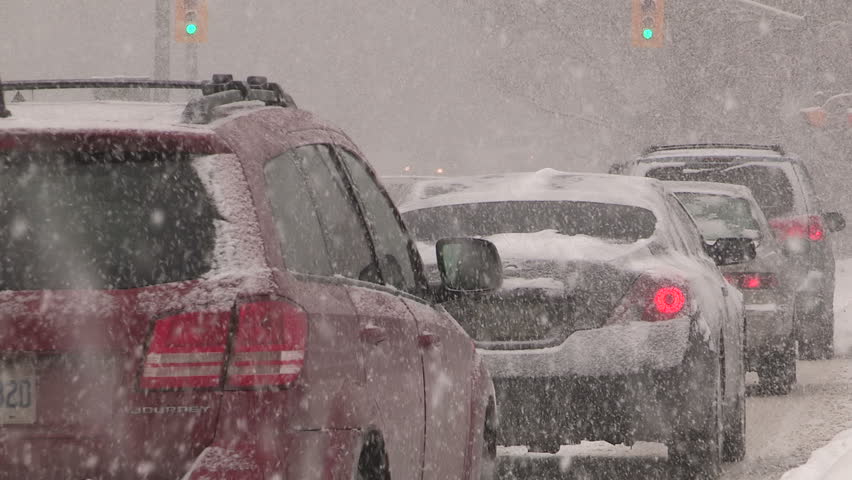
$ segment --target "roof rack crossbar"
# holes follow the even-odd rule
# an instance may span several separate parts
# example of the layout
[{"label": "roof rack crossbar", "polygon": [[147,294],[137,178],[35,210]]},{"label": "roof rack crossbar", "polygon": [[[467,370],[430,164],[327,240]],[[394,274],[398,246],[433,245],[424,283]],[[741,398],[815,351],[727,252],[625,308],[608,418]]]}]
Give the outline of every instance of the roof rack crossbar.
[{"label": "roof rack crossbar", "polygon": [[0,117],[10,115],[4,104],[2,92],[9,90],[36,90],[120,88],[133,89],[173,89],[200,90],[203,96],[191,99],[187,104],[182,115],[182,121],[186,123],[209,123],[213,117],[213,109],[219,106],[244,101],[262,101],[266,106],[296,107],[295,100],[276,83],[267,82],[265,77],[254,76],[249,78],[247,82],[233,80],[233,76],[228,74],[214,74],[211,81],[153,80],[145,78],[106,78],[14,81],[4,83],[0,81]]},{"label": "roof rack crossbar", "polygon": [[217,92],[201,97],[191,99],[187,104],[183,111],[181,120],[183,123],[198,124],[205,124],[211,121],[213,114],[213,109],[219,106],[246,100],[243,94],[240,90],[224,90],[226,91]]},{"label": "roof rack crossbar", "polygon": [[721,148],[740,149],[763,150],[769,150],[777,152],[781,155],[786,155],[782,146],[778,145],[739,144],[733,143],[703,143],[701,144],[686,144],[664,145],[657,145],[649,147],[642,153],[645,155],[662,151],[693,149]]},{"label": "roof rack crossbar", "polygon": [[68,89],[107,88],[130,88],[173,89],[193,89],[200,90],[208,82],[190,81],[135,79],[69,79],[65,80],[34,80],[3,82],[0,86],[4,91],[11,90],[45,90]]}]

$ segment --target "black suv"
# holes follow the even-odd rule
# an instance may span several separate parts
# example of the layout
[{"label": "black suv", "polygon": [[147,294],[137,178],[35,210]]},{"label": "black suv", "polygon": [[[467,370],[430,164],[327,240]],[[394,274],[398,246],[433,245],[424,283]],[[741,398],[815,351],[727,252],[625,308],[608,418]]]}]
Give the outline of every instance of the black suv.
[{"label": "black suv", "polygon": [[823,211],[814,189],[814,184],[803,161],[778,146],[731,144],[692,144],[653,146],[644,151],[642,155],[632,161],[613,165],[609,173],[651,177],[669,181],[698,181],[737,184],[749,187],[771,225],[778,239],[782,241],[800,280],[796,303],[799,347],[800,357],[806,359],[829,358],[833,354],[835,261],[831,243],[831,233],[845,229],[845,219],[840,213]]}]

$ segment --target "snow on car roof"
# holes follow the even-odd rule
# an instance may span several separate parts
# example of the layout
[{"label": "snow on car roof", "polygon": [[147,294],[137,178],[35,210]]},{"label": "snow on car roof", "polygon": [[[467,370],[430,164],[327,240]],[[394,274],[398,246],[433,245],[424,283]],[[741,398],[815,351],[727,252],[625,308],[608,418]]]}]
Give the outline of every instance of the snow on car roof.
[{"label": "snow on car roof", "polygon": [[752,197],[751,191],[748,187],[740,185],[708,182],[670,181],[665,181],[664,184],[669,191],[676,192],[691,193],[714,194],[748,199]]},{"label": "snow on car roof", "polygon": [[640,157],[639,161],[645,161],[692,158],[702,158],[706,157],[721,158],[769,158],[778,159],[785,158],[778,152],[770,149],[726,148],[708,148],[704,149],[692,148],[687,149],[667,150],[651,153]]},{"label": "snow on car roof", "polygon": [[190,131],[209,130],[211,125],[193,125],[180,122],[186,103],[125,102],[119,101],[88,101],[86,102],[25,102],[8,104],[7,108],[13,113],[11,117],[0,119],[0,131],[9,130],[107,130],[126,129],[153,131]]},{"label": "snow on car roof", "polygon": [[433,207],[472,203],[480,203],[506,201],[579,201],[639,206],[657,213],[665,209],[662,182],[649,178],[603,174],[569,173],[548,168],[535,172],[497,174],[450,178],[420,182],[415,185],[406,200],[399,208],[402,212]]}]

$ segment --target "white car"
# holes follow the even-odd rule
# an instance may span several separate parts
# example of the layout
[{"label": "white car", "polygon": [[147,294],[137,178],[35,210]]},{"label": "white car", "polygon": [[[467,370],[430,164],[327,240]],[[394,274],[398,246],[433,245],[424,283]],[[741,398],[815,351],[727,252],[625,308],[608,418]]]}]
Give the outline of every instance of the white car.
[{"label": "white car", "polygon": [[796,382],[796,356],[795,305],[797,278],[789,258],[784,254],[783,248],[775,238],[767,221],[749,189],[745,186],[704,182],[665,182],[667,187],[674,193],[694,219],[706,241],[712,242],[719,238],[742,236],[754,239],[757,245],[756,257],[748,262],[721,267],[725,277],[743,293],[746,313],[746,357],[747,369],[758,373],[762,389],[768,393],[787,394]]},{"label": "white car", "polygon": [[[624,176],[564,173],[549,169],[531,173],[461,177],[417,183],[400,209],[405,223],[414,236],[425,262],[438,271],[435,244],[441,238],[477,236],[494,243],[502,257],[504,281],[499,290],[476,297],[461,296],[444,304],[475,341],[494,379],[501,429],[498,438],[502,445],[528,445],[532,451],[550,451],[585,440],[604,440],[614,444],[653,441],[668,444],[671,463],[684,469],[683,478],[717,476],[721,459],[738,460],[744,456],[745,420],[742,295],[726,281],[708,253],[700,233],[684,208],[660,181]],[[752,241],[742,239],[720,239],[708,250],[722,263],[747,260],[755,253]],[[442,277],[447,277],[445,257],[440,261]]]}]

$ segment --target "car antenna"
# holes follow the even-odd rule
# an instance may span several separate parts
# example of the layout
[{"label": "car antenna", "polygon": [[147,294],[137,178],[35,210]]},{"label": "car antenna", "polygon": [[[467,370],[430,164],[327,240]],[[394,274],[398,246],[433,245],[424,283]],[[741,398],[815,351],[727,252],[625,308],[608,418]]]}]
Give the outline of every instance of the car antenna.
[{"label": "car antenna", "polygon": [[4,92],[2,86],[2,79],[0,79],[0,118],[5,118],[11,116],[11,112],[8,111],[5,106]]}]

